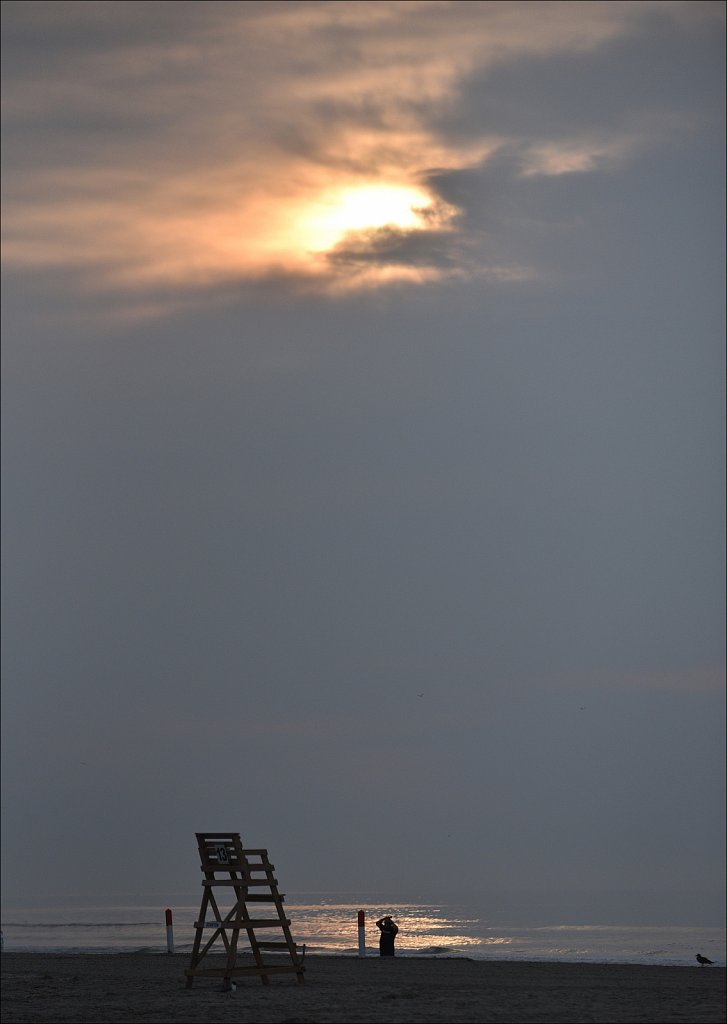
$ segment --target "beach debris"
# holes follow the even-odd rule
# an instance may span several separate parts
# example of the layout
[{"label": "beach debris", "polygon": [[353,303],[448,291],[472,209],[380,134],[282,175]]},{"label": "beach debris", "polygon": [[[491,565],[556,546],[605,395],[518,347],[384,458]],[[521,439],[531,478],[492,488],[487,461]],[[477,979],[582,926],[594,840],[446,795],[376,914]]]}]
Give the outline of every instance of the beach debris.
[{"label": "beach debris", "polygon": [[708,965],[712,965],[713,961],[706,957],[700,954],[696,954],[696,959],[701,967]]}]

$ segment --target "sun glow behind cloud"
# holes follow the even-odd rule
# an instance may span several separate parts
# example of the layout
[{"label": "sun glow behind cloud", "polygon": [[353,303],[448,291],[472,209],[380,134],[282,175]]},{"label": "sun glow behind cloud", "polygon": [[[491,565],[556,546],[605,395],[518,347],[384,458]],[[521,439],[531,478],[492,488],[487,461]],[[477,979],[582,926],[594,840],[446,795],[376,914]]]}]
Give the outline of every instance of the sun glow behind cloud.
[{"label": "sun glow behind cloud", "polygon": [[[113,203],[93,203],[91,219],[105,240],[104,256],[116,252],[134,252],[137,258],[125,261],[108,259],[102,278],[108,287],[168,287],[184,281],[193,287],[278,274],[294,275],[301,281],[325,281],[346,288],[346,279],[360,285],[381,281],[422,279],[422,272],[389,258],[384,266],[372,265],[338,273],[328,258],[349,239],[364,240],[384,229],[408,237],[427,231],[447,232],[457,210],[415,185],[340,180],[334,175],[316,175],[313,181],[301,183],[301,172],[297,192],[282,182],[236,195],[230,185],[220,181],[205,188],[194,177],[172,189],[155,189],[153,197],[138,195],[133,188],[118,190]],[[25,220],[23,237],[7,239],[16,264],[34,265],[44,260],[48,266],[62,258],[83,268],[99,243],[90,232],[88,201],[69,198],[64,204],[48,206],[33,223]],[[90,249],[77,245],[71,248],[44,246],[40,238],[33,242],[34,228],[46,233],[51,224],[58,235],[85,235]]]},{"label": "sun glow behind cloud", "polygon": [[[427,227],[435,213],[432,197],[419,189],[404,185],[395,185],[382,183],[341,187],[331,190],[312,203],[309,212],[303,214],[300,225],[301,237],[310,240],[309,248],[317,253],[332,250],[348,233],[375,229],[390,226],[398,229],[413,230]],[[441,213],[437,218],[440,224],[443,218]]]},{"label": "sun glow behind cloud", "polygon": [[396,256],[336,264],[332,260],[340,246],[352,241],[360,248],[383,230],[408,239],[430,231],[448,235],[458,211],[421,185],[407,182],[400,170],[395,177],[352,175],[336,168],[314,167],[300,159],[281,163],[272,158],[257,181],[250,181],[248,165],[238,161],[205,175],[193,169],[167,178],[100,170],[83,171],[69,176],[58,175],[42,189],[33,190],[31,205],[19,201],[5,223],[4,259],[17,266],[50,268],[61,264],[80,273],[89,284],[117,291],[217,287],[238,281],[280,276],[296,279],[302,286],[339,290],[397,281],[424,281],[437,272],[423,266],[412,266]]},{"label": "sun glow behind cloud", "polygon": [[[480,121],[453,132],[447,127],[474,74],[529,58],[588,52],[631,31],[646,8],[675,12],[670,4],[554,3],[534,33],[531,4],[424,3],[189,5],[197,33],[190,38],[170,20],[147,40],[140,37],[135,14],[124,5],[104,5],[104,25],[114,43],[98,51],[80,49],[74,58],[46,66],[24,61],[5,100],[4,120],[10,139],[17,124],[21,133],[5,172],[4,259],[9,266],[69,271],[89,288],[136,295],[213,292],[239,282],[280,279],[327,291],[462,275],[521,281],[532,269],[501,257],[490,241],[471,231],[466,209],[444,199],[434,183],[437,176],[480,169],[502,150],[513,154],[513,173],[528,179],[586,172],[627,159],[636,138],[650,136],[634,124],[562,138],[539,131],[527,138],[489,133]],[[73,5],[62,14],[72,22],[63,39],[82,39],[89,18],[99,18],[94,5]],[[15,6],[22,41],[30,30],[23,4]],[[53,23],[56,4],[44,8]]]}]

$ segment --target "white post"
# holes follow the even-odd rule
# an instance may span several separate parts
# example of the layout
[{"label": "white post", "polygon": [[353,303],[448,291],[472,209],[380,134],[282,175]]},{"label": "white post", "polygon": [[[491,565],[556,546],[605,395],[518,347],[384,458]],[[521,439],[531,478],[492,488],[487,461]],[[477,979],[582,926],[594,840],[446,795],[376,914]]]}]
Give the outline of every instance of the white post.
[{"label": "white post", "polygon": [[358,953],[359,957],[366,957],[365,938],[365,911],[359,909],[358,916]]},{"label": "white post", "polygon": [[167,951],[170,955],[174,953],[173,924],[172,911],[168,907],[165,912],[167,941]]}]

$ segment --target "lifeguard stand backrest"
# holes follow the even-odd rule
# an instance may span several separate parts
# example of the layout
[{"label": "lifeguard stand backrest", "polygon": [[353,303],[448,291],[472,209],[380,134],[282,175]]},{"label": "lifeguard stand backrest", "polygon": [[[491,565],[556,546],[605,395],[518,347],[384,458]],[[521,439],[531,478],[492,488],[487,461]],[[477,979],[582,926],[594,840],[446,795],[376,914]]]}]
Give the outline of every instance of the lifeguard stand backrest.
[{"label": "lifeguard stand backrest", "polygon": [[224,871],[244,873],[248,868],[239,833],[225,832],[227,833],[196,833],[202,870],[206,873],[211,873]]}]

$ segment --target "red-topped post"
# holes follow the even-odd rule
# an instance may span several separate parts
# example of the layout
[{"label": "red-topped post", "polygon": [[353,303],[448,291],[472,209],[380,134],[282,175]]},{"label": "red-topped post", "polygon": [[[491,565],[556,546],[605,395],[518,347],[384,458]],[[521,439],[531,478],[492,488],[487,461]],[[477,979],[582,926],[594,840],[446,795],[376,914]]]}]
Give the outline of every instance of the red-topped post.
[{"label": "red-topped post", "polygon": [[365,957],[366,953],[365,944],[365,910],[359,910],[358,915],[358,953],[359,957]]}]

